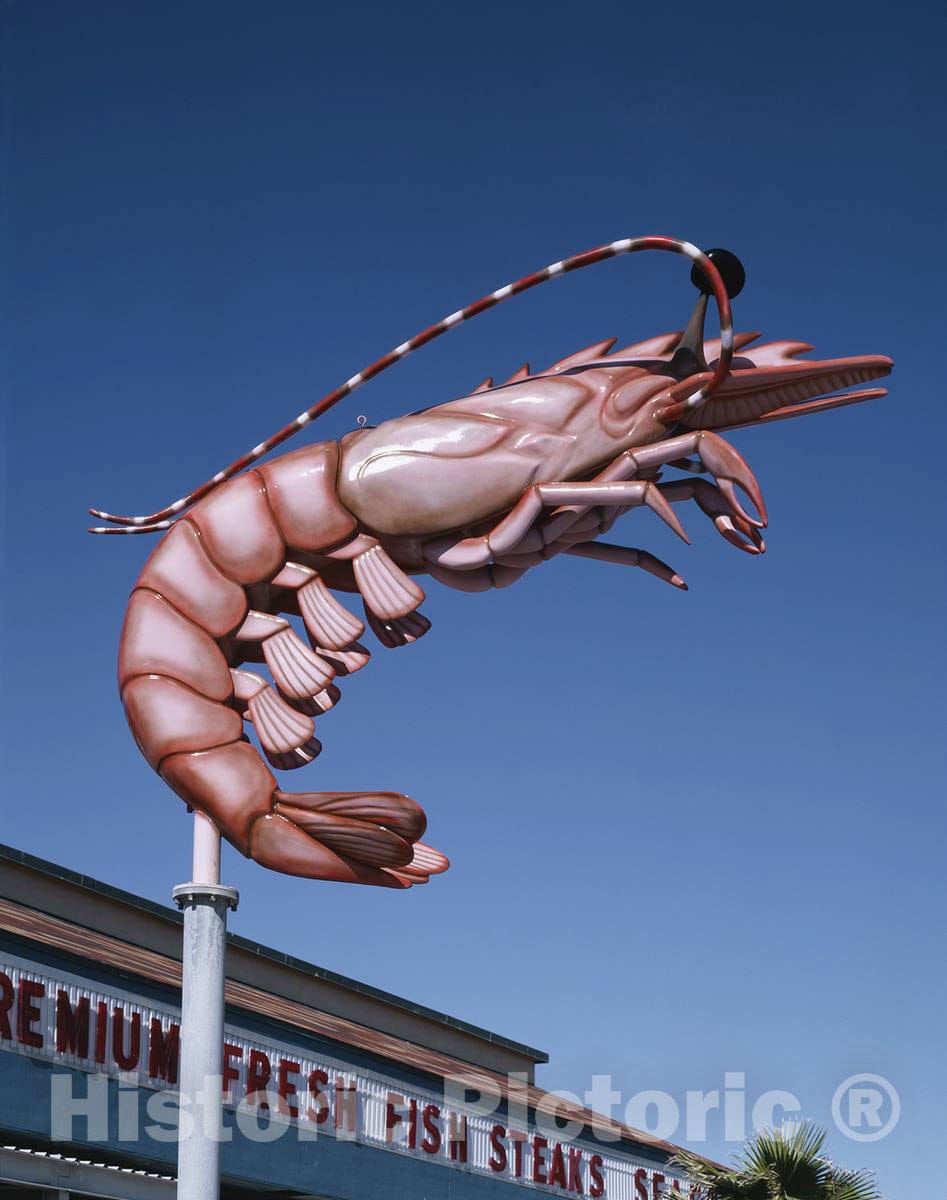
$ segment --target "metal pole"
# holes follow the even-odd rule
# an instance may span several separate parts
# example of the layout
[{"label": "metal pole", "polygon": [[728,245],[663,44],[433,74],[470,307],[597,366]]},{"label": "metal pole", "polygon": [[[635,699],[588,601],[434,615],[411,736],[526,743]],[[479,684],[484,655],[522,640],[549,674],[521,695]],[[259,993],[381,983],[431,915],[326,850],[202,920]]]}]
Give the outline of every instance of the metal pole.
[{"label": "metal pole", "polygon": [[178,1145],[178,1200],[219,1200],[219,1140],[217,1135],[222,1119],[222,1051],[223,1043],[226,924],[228,908],[237,909],[238,891],[219,884],[220,836],[212,821],[195,812],[192,881],[175,887],[171,895],[184,913],[183,948],[180,1094],[183,1102]]}]

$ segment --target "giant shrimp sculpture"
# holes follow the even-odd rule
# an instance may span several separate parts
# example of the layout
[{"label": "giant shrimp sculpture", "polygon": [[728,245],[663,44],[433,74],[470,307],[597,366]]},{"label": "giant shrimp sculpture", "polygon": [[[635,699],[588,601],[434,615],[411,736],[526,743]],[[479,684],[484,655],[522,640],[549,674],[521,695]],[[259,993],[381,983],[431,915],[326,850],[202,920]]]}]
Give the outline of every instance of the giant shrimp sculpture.
[{"label": "giant shrimp sculpture", "polygon": [[[746,351],[757,335],[733,335],[728,298],[742,288],[743,270],[734,256],[658,236],[613,243],[560,262],[496,291],[406,341],[186,497],[147,517],[125,517],[89,510],[112,525],[91,532],[118,534],[170,530],[149,558],[133,590],[121,638],[118,677],[129,725],[144,757],[188,806],[205,814],[237,849],[269,868],[306,877],[408,888],[447,868],[447,858],[420,842],[425,814],[411,798],[392,792],[284,792],[243,731],[249,721],[270,764],[280,771],[305,765],[319,753],[314,722],[340,699],[335,680],[359,670],[370,658],[361,640],[367,624],[385,647],[409,645],[429,630],[418,575],[469,593],[508,585],[560,552],[643,569],[679,588],[686,586],[674,570],[646,551],[597,541],[628,510],[645,505],[687,540],[671,504],[693,499],[727,540],[750,554],[762,553],[766,510],[757,481],[742,457],[715,432],[784,419],[886,394],[879,388],[837,393],[890,372],[890,358],[873,356],[815,361],[797,358],[811,347],[799,342],[774,342]],[[689,257],[701,296],[687,329],[614,350],[614,339],[595,343],[534,374],[524,366],[500,386],[488,379],[468,396],[248,467],[371,377],[456,325],[550,278],[642,248],[671,251]],[[704,341],[704,317],[710,293],[718,307],[721,337]],[[366,621],[339,602],[335,592],[359,594]],[[693,472],[692,477],[660,482],[661,467]],[[310,644],[301,640],[288,616],[301,617]],[[245,664],[265,663],[275,687]],[[756,514],[744,507],[738,487],[751,499]]]}]

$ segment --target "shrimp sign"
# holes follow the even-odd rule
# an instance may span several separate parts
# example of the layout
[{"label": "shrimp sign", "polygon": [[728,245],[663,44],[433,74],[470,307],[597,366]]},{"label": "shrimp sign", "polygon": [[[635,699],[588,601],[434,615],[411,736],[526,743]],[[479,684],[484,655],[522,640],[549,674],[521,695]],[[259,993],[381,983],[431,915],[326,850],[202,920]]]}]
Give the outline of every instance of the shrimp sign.
[{"label": "shrimp sign", "polygon": [[[341,698],[338,683],[369,663],[366,628],[387,648],[406,647],[428,633],[421,577],[469,594],[511,585],[559,553],[640,569],[680,590],[687,588],[679,573],[644,549],[598,541],[623,514],[646,507],[688,541],[673,506],[693,500],[726,540],[748,554],[761,554],[767,517],[761,490],[747,463],[716,431],[763,425],[884,395],[884,389],[844,390],[889,374],[892,360],[878,355],[815,361],[799,357],[812,347],[784,339],[749,349],[758,334],[733,334],[729,300],[743,287],[743,268],[734,256],[661,236],[618,241],[558,262],[497,290],[405,341],[192,492],[152,515],[132,517],[90,510],[109,525],[91,532],[115,534],[167,531],[133,588],[121,640],[118,675],[128,722],[144,757],[189,807],[205,815],[234,846],[267,868],[313,878],[407,889],[448,868],[446,856],[421,842],[427,820],[419,804],[397,791],[286,792],[272,773],[306,766],[322,749],[315,731]],[[533,373],[526,365],[498,386],[489,378],[465,397],[252,465],[364,382],[456,325],[547,280],[615,256],[649,249],[674,252],[689,259],[701,294],[688,328],[613,349],[615,338],[599,341]],[[704,339],[704,318],[710,294],[719,310],[720,338]],[[360,598],[363,616],[340,603],[338,592]],[[683,477],[660,481],[665,468],[679,469]]]},{"label": "shrimp sign", "polygon": [[[456,1103],[451,1097],[411,1086],[382,1072],[353,1066],[300,1045],[263,1038],[229,1023],[224,1030],[222,1088],[225,1105],[236,1114],[221,1136],[273,1141],[275,1136],[311,1140],[323,1136],[436,1163],[446,1168],[516,1182],[559,1194],[626,1200],[658,1200],[664,1192],[679,1193],[684,1185],[668,1167],[627,1156],[610,1155],[586,1141],[570,1141],[495,1110],[488,1113]],[[103,987],[79,975],[51,972],[47,966],[11,956],[0,964],[0,1048],[37,1060],[154,1091],[156,1104],[146,1111],[163,1126],[157,1134],[172,1132],[179,1112],[187,1111],[187,1098],[178,1094],[181,1021],[177,1007],[160,1006],[133,992]],[[91,1078],[85,1093],[77,1094],[71,1074],[63,1073],[53,1089],[54,1135],[65,1140],[95,1141],[88,1128],[90,1099],[95,1096],[96,1078]]]}]

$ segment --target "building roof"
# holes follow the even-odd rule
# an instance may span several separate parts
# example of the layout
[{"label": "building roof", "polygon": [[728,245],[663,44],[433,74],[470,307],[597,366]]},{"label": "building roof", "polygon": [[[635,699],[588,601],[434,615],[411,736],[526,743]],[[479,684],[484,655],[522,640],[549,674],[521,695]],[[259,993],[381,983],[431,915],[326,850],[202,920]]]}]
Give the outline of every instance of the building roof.
[{"label": "building roof", "polygon": [[[265,976],[274,989],[279,974],[288,980],[291,974],[304,977],[311,995],[296,997],[327,1005],[337,1015],[355,1015],[383,1031],[395,1032],[436,1049],[444,1049],[479,1066],[505,1071],[524,1070],[532,1077],[534,1065],[548,1062],[548,1054],[541,1050],[228,931],[228,974],[247,974],[246,968],[272,966]],[[183,918],[180,912],[69,869],[0,843],[0,896],[24,900],[33,907],[142,945],[179,959],[180,932]],[[32,879],[28,888],[12,886],[11,868],[21,867]],[[63,885],[70,894],[66,905],[63,888],[41,889],[34,884],[38,877]],[[89,898],[93,904],[77,904],[77,892]],[[159,925],[164,925],[165,936],[160,936]],[[313,990],[315,981],[325,986]],[[254,979],[262,974],[257,968]]]},{"label": "building roof", "polygon": [[[511,1077],[529,1066],[527,1087],[517,1086],[515,1099],[534,1109],[554,1098],[557,1115],[590,1128],[609,1127],[616,1138],[665,1159],[680,1147],[584,1108],[564,1102],[534,1085],[532,1067],[549,1059],[543,1052],[235,935],[228,935],[226,1002],[231,1007],[275,1021],[435,1077],[475,1080],[487,1076],[500,1096],[513,1100]],[[180,918],[178,912],[0,844],[0,930],[40,943],[59,953],[73,955],[177,990],[181,987]]]}]

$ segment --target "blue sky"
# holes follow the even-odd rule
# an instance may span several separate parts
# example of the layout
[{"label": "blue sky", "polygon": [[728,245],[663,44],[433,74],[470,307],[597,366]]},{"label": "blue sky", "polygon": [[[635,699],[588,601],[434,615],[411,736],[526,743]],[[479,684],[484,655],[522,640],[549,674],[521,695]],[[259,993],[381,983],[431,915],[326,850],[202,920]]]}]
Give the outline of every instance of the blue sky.
[{"label": "blue sky", "polygon": [[[3,667],[4,841],[161,901],[189,871],[184,808],[136,754],[115,691],[115,648],[125,602],[150,540],[88,538],[85,507],[147,512],[205,479],[394,343],[504,281],[602,241],[656,231],[737,250],[749,271],[736,326],[811,342],[825,355],[886,352],[896,360],[888,399],[732,437],[760,478],[770,509],[769,553],[757,561],[728,548],[696,509],[682,514],[695,542],[687,549],[647,513],[626,516],[615,538],[668,558],[691,584],[685,595],[635,571],[561,558],[507,591],[476,597],[429,587],[430,635],[410,650],[378,651],[319,729],[325,753],[292,787],[404,789],[427,808],[430,840],[454,859],[449,875],[404,896],[277,877],[226,851],[225,875],[244,895],[233,927],[244,934],[550,1050],[542,1082],[581,1093],[606,1071],[623,1093],[722,1089],[724,1072],[744,1071],[749,1095],[786,1088],[824,1125],[836,1084],[857,1071],[885,1075],[901,1094],[901,1123],[884,1141],[857,1146],[832,1129],[831,1149],[845,1163],[874,1168],[893,1198],[932,1183],[944,1118],[943,556],[941,527],[944,155],[938,150],[944,19],[870,4],[755,6],[534,5],[80,4],[17,1],[5,7],[7,241]],[[607,263],[500,308],[401,365],[310,430],[312,440],[453,397],[528,360],[539,366],[605,335],[630,340],[681,326],[694,296],[683,263],[657,254]],[[709,1152],[728,1156],[721,1122],[711,1119]]]}]

